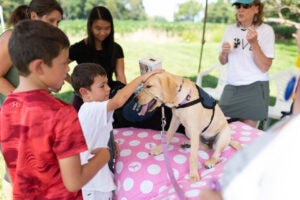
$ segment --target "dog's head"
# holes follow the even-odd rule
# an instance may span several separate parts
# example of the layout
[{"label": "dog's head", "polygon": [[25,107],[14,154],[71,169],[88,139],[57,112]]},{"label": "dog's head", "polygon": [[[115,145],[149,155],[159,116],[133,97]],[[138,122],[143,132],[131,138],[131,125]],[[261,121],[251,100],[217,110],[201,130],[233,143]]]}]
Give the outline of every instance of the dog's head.
[{"label": "dog's head", "polygon": [[173,107],[175,104],[177,91],[179,86],[178,81],[179,80],[181,80],[180,77],[174,75],[167,72],[163,72],[154,75],[149,78],[144,84],[142,89],[141,90],[137,95],[137,100],[140,105],[143,105],[142,109],[140,114],[142,115],[146,113],[147,111],[151,111],[165,103],[166,106]]}]

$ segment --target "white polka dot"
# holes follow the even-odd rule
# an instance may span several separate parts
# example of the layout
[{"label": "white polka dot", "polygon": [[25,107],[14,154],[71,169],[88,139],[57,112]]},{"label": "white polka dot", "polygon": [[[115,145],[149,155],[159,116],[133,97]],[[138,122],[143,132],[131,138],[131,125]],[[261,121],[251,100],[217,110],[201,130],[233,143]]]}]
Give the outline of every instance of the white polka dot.
[{"label": "white polka dot", "polygon": [[149,165],[147,169],[148,173],[152,175],[156,175],[160,173],[161,171],[161,169],[159,165],[151,164],[153,165]]},{"label": "white polka dot", "polygon": [[129,200],[125,197],[123,197],[119,200]]},{"label": "white polka dot", "polygon": [[206,182],[202,181],[198,181],[198,182],[193,183],[190,185],[192,188],[197,187],[201,187],[206,185]]},{"label": "white polka dot", "polygon": [[171,140],[171,142],[176,143],[177,143],[181,140],[177,137],[173,137]]},{"label": "white polka dot", "polygon": [[137,155],[138,158],[141,159],[145,159],[149,157],[149,153],[147,152],[138,152]]},{"label": "white polka dot", "polygon": [[[213,168],[208,169],[204,170],[201,174],[202,176],[207,176],[207,174],[213,173],[215,170],[214,166]],[[204,177],[206,178],[208,177]]]},{"label": "white polka dot", "polygon": [[146,180],[142,182],[140,186],[140,189],[143,194],[147,194],[151,192],[153,188],[153,183],[151,181],[147,180]]},{"label": "white polka dot", "polygon": [[164,161],[164,155],[163,154],[159,154],[161,155],[154,156],[155,160],[160,161]]},{"label": "white polka dot", "polygon": [[252,130],[253,128],[247,125],[242,125],[241,128],[245,130]]},{"label": "white polka dot", "polygon": [[200,157],[201,158],[205,160],[207,160],[209,157],[208,153],[204,151],[200,150],[199,152],[198,150],[198,154]]},{"label": "white polka dot", "polygon": [[120,144],[124,144],[125,140],[122,138],[118,138],[115,140],[120,146]]},{"label": "white polka dot", "polygon": [[156,140],[161,140],[161,135],[159,134],[155,134],[154,136],[153,134],[153,139]]},{"label": "white polka dot", "polygon": [[147,142],[149,143],[145,143],[145,148],[150,150],[151,149],[156,146],[157,146],[157,144],[152,142]]},{"label": "white polka dot", "polygon": [[148,132],[141,132],[136,135],[140,138],[144,138],[148,136]]},{"label": "white polka dot", "polygon": [[141,142],[137,140],[133,140],[129,142],[129,145],[132,146],[138,146]]},{"label": "white polka dot", "polygon": [[190,148],[181,148],[180,146],[179,152],[184,153],[186,154],[190,152]]},{"label": "white polka dot", "polygon": [[126,157],[130,155],[131,155],[132,151],[132,150],[129,149],[125,149],[121,151],[120,154],[121,157]]},{"label": "white polka dot", "polygon": [[197,189],[193,189],[195,190],[190,190],[185,192],[185,196],[189,198],[198,197],[199,197],[200,191]]},{"label": "white polka dot", "polygon": [[175,155],[174,158],[174,162],[178,164],[182,164],[186,162],[187,161],[187,157],[183,155]]},{"label": "white polka dot", "polygon": [[139,171],[142,165],[140,162],[131,162],[128,166],[128,170],[132,172],[136,172]]},{"label": "white polka dot", "polygon": [[247,131],[241,131],[240,134],[246,136],[252,135],[251,134],[251,132]]},{"label": "white polka dot", "polygon": [[125,136],[129,136],[133,135],[133,131],[124,131],[122,134]]},{"label": "white polka dot", "polygon": [[174,145],[168,145],[168,151],[172,151],[174,149]]},{"label": "white polka dot", "polygon": [[134,180],[131,178],[126,178],[124,181],[123,185],[124,191],[129,191],[133,188],[134,184]]},{"label": "white polka dot", "polygon": [[[173,174],[176,180],[177,178],[178,180],[179,174],[179,173],[177,169],[172,168]],[[167,177],[170,181],[169,175],[167,172]]]},{"label": "white polka dot", "polygon": [[240,137],[239,140],[242,141],[250,141],[252,139],[249,137]]},{"label": "white polka dot", "polygon": [[124,167],[124,163],[120,161],[119,160],[116,164],[116,173],[119,173],[117,174],[121,173]]},{"label": "white polka dot", "polygon": [[167,189],[168,187],[165,185],[161,186],[159,189],[159,193],[161,193]]},{"label": "white polka dot", "polygon": [[232,124],[230,124],[231,129],[236,129],[238,127],[236,125]]}]

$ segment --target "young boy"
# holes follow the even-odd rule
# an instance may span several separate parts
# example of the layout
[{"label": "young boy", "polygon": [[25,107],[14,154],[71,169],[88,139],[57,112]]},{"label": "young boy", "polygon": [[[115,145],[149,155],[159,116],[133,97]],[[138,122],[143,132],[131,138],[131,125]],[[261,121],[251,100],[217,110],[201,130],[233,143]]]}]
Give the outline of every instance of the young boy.
[{"label": "young boy", "polygon": [[[110,89],[106,72],[104,68],[97,64],[91,63],[81,63],[75,67],[71,77],[73,87],[76,93],[82,98],[84,103],[80,108],[78,114],[79,118],[87,144],[89,150],[81,154],[81,158],[82,164],[86,163],[90,156],[90,150],[96,147],[107,147],[108,143],[113,144],[113,137],[112,133],[113,129],[112,122],[113,124],[113,112],[124,104],[134,92],[138,86],[153,74],[161,72],[163,70],[156,70],[138,77],[128,84],[122,89],[118,91],[112,99],[109,99]],[[110,170],[110,166],[106,165],[97,174],[97,175],[82,188],[84,199],[105,200],[112,199],[112,193],[115,187],[112,170]],[[112,147],[115,145],[110,145],[108,146]]]},{"label": "young boy", "polygon": [[80,153],[87,150],[85,141],[75,109],[71,106],[50,95],[49,90],[58,91],[61,87],[68,71],[68,55],[69,41],[66,35],[59,29],[39,20],[24,20],[16,25],[9,41],[9,51],[13,64],[17,67],[20,77],[20,84],[7,98],[1,107],[0,118],[0,140],[4,157],[13,186],[13,199],[54,199],[67,200],[82,199],[81,188],[86,183],[107,163],[110,158],[109,150],[105,148],[98,148],[92,151],[93,156],[86,165],[80,165]]}]

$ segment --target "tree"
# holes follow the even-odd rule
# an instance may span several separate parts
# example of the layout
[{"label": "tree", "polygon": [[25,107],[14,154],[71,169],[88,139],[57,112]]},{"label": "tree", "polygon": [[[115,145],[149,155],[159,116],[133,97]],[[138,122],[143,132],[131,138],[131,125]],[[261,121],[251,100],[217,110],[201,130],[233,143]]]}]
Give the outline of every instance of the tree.
[{"label": "tree", "polygon": [[266,15],[265,21],[270,22],[274,22],[290,26],[295,26],[296,28],[300,28],[300,1],[298,0],[292,1],[294,0],[270,0],[265,2],[265,17]]},{"label": "tree", "polygon": [[190,0],[186,2],[178,5],[179,9],[174,15],[174,20],[177,21],[194,21],[199,14],[202,8],[202,4],[195,0]]},{"label": "tree", "polygon": [[230,0],[218,0],[218,1],[214,3],[210,3],[208,6],[208,11],[207,22],[218,23],[233,23],[235,20],[235,12],[232,6],[232,4]]}]

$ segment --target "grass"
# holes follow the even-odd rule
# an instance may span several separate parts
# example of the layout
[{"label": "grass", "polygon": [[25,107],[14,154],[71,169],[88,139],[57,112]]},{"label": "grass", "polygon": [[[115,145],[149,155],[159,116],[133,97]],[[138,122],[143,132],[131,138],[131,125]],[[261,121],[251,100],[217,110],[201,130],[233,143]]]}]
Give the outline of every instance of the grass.
[{"label": "grass", "polygon": [[[147,34],[148,29],[142,31],[140,36],[122,33],[123,34],[116,33],[116,40],[123,48],[125,56],[125,71],[128,82],[140,74],[139,69],[138,60],[149,55],[161,58],[163,68],[175,74],[190,78],[191,80],[195,81],[199,70],[201,71],[206,69],[213,64],[217,62],[217,54],[219,45],[225,26],[223,25],[208,25],[206,32],[206,42],[203,47],[202,63],[199,68],[199,61],[201,45],[201,39],[188,41],[173,33],[172,34],[159,31],[159,33],[150,31],[151,34]],[[297,52],[295,41],[286,41],[284,42],[276,42],[276,57],[270,70],[271,74],[284,69],[293,69],[295,66],[295,60]],[[71,102],[73,91],[71,85],[65,83],[62,89],[59,93],[54,95],[67,102]],[[71,43],[77,42],[84,37],[84,31],[74,32],[66,31],[70,38]],[[217,82],[217,78],[213,75],[211,76],[204,77],[204,86],[215,86]],[[4,171],[3,159],[0,155],[0,177],[3,177]],[[0,185],[0,200],[4,200],[2,189],[1,180]],[[71,63],[71,72],[74,67],[76,63]],[[79,26],[78,29],[84,30],[85,26]],[[271,96],[273,95],[274,88],[271,87]],[[274,97],[271,97],[271,105],[274,101]],[[197,30],[198,35],[202,33]],[[183,31],[183,34],[190,35]]]}]

